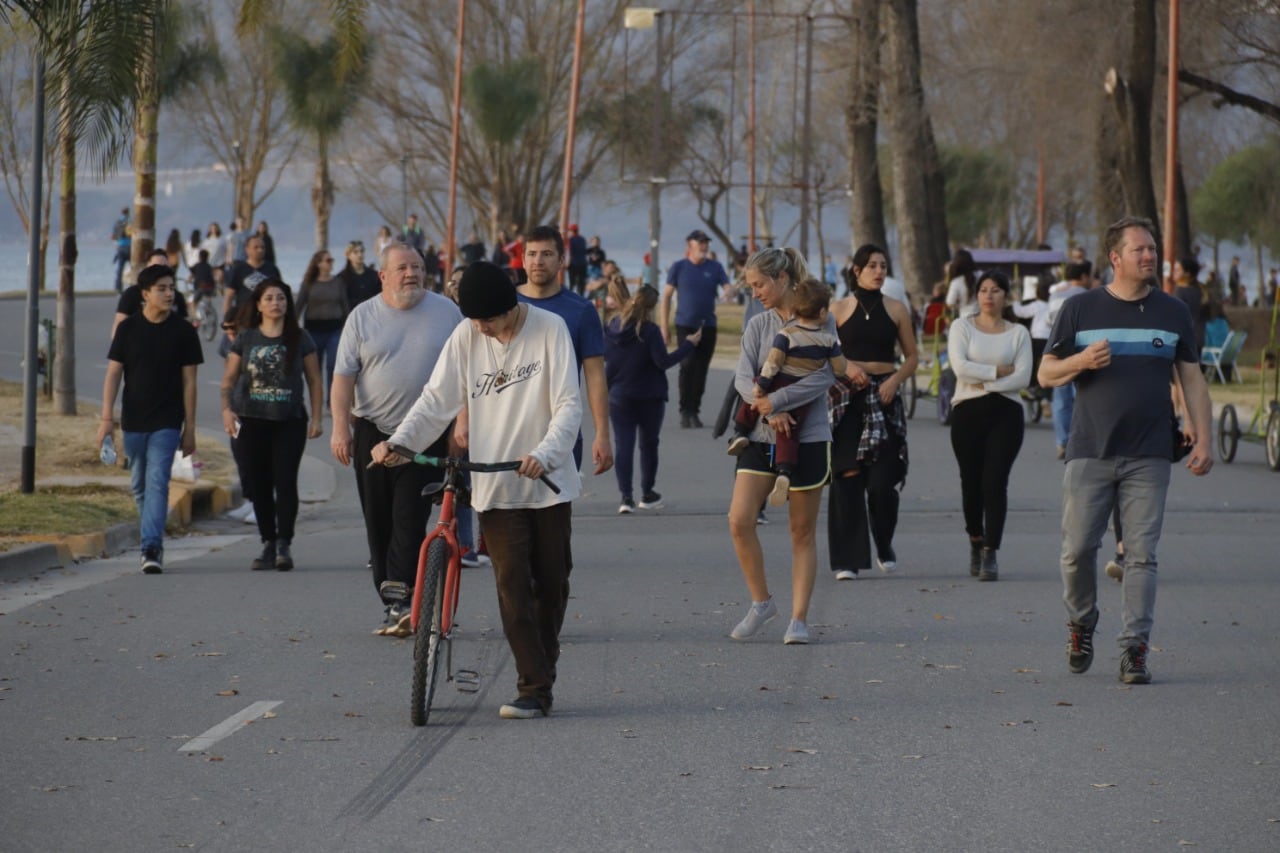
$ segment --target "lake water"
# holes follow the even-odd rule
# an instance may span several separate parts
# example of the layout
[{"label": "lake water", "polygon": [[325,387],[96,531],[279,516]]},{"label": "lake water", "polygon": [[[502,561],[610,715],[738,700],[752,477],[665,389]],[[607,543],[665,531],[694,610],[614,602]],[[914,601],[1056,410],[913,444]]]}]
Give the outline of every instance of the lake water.
[{"label": "lake water", "polygon": [[[93,246],[81,250],[76,267],[76,292],[108,291],[114,287],[114,247],[109,246]],[[26,292],[28,285],[27,249],[24,244],[0,243],[0,294],[15,292]],[[277,264],[285,281],[295,285],[299,282],[313,253],[313,250],[276,246]],[[642,260],[637,253],[621,252],[617,258],[627,276],[639,275]],[[48,291],[57,292],[57,252],[51,248],[46,264],[46,286]],[[346,264],[339,248],[334,254],[337,261],[335,271],[339,270]],[[673,258],[664,261],[664,266],[668,264]]]}]

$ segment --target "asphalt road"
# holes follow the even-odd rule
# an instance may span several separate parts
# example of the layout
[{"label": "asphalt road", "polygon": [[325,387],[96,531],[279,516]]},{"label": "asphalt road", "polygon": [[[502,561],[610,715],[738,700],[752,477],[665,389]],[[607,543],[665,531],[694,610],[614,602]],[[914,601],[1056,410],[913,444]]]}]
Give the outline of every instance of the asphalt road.
[{"label": "asphalt road", "polygon": [[[1255,444],[1202,480],[1177,472],[1166,516],[1150,686],[1125,687],[1116,679],[1119,587],[1104,578],[1097,660],[1086,676],[1068,675],[1057,555],[1061,472],[1048,426],[1031,426],[1011,483],[1011,513],[998,584],[969,579],[955,464],[943,429],[928,419],[927,400],[911,426],[911,464],[898,536],[900,571],[837,584],[822,567],[811,613],[812,646],[782,646],[783,618],[744,644],[726,636],[748,601],[724,524],[733,463],[705,431],[680,430],[669,410],[658,488],[668,499],[663,510],[619,518],[613,476],[586,477],[587,494],[575,504],[575,564],[554,713],[541,721],[501,721],[496,708],[516,691],[488,570],[466,570],[454,665],[482,673],[478,694],[441,687],[430,727],[409,725],[410,642],[371,635],[379,619],[350,472],[340,472],[333,500],[304,508],[292,574],[247,571],[255,544],[244,526],[221,521],[171,548],[165,575],[143,576],[134,555],[0,584],[0,762],[0,848],[7,850],[781,850],[1201,850],[1280,850],[1280,696],[1276,479]],[[790,601],[784,512],[773,508],[763,536],[771,583],[784,614]],[[11,342],[11,303],[3,303],[0,336]],[[728,375],[715,372],[708,397],[718,397]]]}]

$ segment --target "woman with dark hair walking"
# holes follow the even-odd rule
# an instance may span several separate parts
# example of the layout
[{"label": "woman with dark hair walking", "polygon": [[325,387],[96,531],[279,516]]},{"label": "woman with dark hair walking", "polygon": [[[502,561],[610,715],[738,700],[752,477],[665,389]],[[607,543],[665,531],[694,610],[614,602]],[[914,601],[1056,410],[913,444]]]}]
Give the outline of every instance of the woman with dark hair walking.
[{"label": "woman with dark hair walking", "polygon": [[964,249],[958,249],[948,266],[949,284],[945,302],[954,317],[963,317],[977,313],[975,263],[970,252]]},{"label": "woman with dark hair walking", "polygon": [[637,437],[639,441],[641,498],[638,506],[642,509],[656,509],[662,507],[662,497],[655,490],[658,461],[659,438],[669,392],[666,371],[692,354],[701,336],[700,329],[691,334],[672,352],[668,353],[659,328],[652,320],[659,292],[646,284],[629,296],[625,281],[619,276],[610,282],[609,300],[617,305],[605,329],[605,366],[609,395],[609,412],[615,436],[615,472],[621,496],[618,514],[631,514],[638,507],[633,495],[633,466]]},{"label": "woman with dark hair walking", "polygon": [[[253,560],[251,568],[287,571],[294,567],[291,549],[298,507],[297,477],[306,440],[322,435],[323,390],[315,345],[309,334],[299,326],[290,289],[278,279],[265,279],[252,290],[253,312],[232,343],[221,387],[224,429],[237,438],[252,473],[254,511],[263,545],[262,554]],[[303,394],[303,376],[310,392],[311,416],[309,425]]]},{"label": "woman with dark hair walking", "polygon": [[331,384],[338,345],[345,320],[351,309],[345,282],[334,273],[334,258],[328,250],[320,250],[313,254],[304,273],[300,286],[296,309],[305,329],[311,336],[324,371],[326,402]]},{"label": "woman with dark hair walking", "polygon": [[[833,394],[832,486],[829,499],[828,532],[830,566],[837,580],[852,580],[871,567],[873,541],[880,570],[888,574],[898,567],[893,541],[898,520],[899,492],[907,473],[906,415],[899,389],[906,378],[914,374],[919,360],[911,311],[904,303],[881,293],[889,266],[886,252],[870,243],[856,250],[852,263],[853,285],[850,295],[830,306],[841,348],[848,364],[845,377],[838,377]],[[903,357],[901,366],[896,363],[899,348]]]},{"label": "woman with dark hair walking", "polygon": [[953,403],[951,442],[960,471],[964,520],[970,543],[969,573],[981,581],[998,580],[996,553],[1001,544],[1007,512],[1007,483],[1024,436],[1023,406],[1018,393],[1030,383],[1033,359],[1031,338],[1026,328],[1011,320],[1011,286],[1007,277],[997,270],[984,273],[977,285],[977,315],[958,319],[950,328],[948,354],[957,382]]}]

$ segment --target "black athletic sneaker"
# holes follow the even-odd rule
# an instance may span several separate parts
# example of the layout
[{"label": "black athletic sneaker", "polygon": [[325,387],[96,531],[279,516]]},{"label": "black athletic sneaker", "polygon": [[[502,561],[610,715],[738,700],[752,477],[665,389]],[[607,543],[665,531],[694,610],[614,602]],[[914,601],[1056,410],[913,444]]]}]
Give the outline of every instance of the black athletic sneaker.
[{"label": "black athletic sneaker", "polygon": [[276,568],[276,545],[275,541],[264,541],[262,553],[251,562],[251,570],[267,570]]},{"label": "black athletic sneaker", "polygon": [[502,706],[499,713],[502,718],[509,719],[528,719],[547,716],[547,712],[535,698],[522,696]]},{"label": "black athletic sneaker", "polygon": [[640,509],[658,509],[663,507],[663,500],[661,494],[654,492],[649,492],[642,495],[638,505]]},{"label": "black athletic sneaker", "polygon": [[147,574],[158,574],[163,572],[163,559],[161,549],[152,547],[143,550],[142,555],[142,571]]},{"label": "black athletic sneaker", "polygon": [[294,569],[294,562],[291,553],[290,540],[277,540],[276,555],[274,565],[277,570],[282,571],[288,571]]},{"label": "black athletic sneaker", "polygon": [[1068,654],[1068,662],[1069,668],[1072,673],[1080,674],[1086,672],[1091,665],[1094,653],[1093,648],[1093,630],[1077,623],[1068,622],[1069,631]]},{"label": "black athletic sneaker", "polygon": [[1130,646],[1123,654],[1121,658],[1119,676],[1120,680],[1127,684],[1145,684],[1151,682],[1151,674],[1146,664],[1147,648],[1146,644],[1140,644],[1136,646]]}]

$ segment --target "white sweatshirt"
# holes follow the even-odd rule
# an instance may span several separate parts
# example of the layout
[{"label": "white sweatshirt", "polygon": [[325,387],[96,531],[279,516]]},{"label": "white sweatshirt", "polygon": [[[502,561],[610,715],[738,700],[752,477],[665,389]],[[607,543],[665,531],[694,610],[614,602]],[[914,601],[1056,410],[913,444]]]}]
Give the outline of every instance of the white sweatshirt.
[{"label": "white sweatshirt", "polygon": [[465,406],[469,415],[469,458],[476,462],[511,461],[530,454],[538,459],[561,491],[558,496],[540,481],[519,477],[515,472],[473,473],[472,505],[478,511],[500,508],[542,508],[573,500],[580,494],[580,479],[571,453],[580,428],[582,410],[573,344],[564,322],[556,315],[529,305],[523,327],[507,346],[478,332],[469,320],[459,324],[449,338],[421,395],[389,441],[418,451],[430,444]]},{"label": "white sweatshirt", "polygon": [[[1031,341],[1026,327],[1006,321],[1004,330],[999,333],[987,333],[976,328],[974,317],[966,317],[951,323],[948,342],[948,357],[957,382],[953,405],[991,393],[1000,393],[1015,402],[1019,402],[1019,391],[1027,387],[1031,379],[1032,357]],[[997,367],[1001,365],[1014,365],[1013,373],[997,379]]]}]

